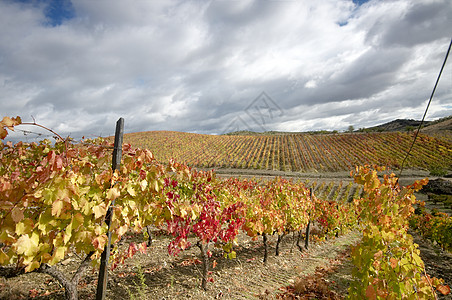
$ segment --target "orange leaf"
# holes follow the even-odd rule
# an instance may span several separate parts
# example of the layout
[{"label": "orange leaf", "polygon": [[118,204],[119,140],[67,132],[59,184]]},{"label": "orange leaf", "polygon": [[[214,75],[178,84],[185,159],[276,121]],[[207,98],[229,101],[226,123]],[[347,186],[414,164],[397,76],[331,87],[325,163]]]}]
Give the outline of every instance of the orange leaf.
[{"label": "orange leaf", "polygon": [[378,252],[374,254],[374,258],[377,260],[382,258],[383,254],[382,250],[379,250]]},{"label": "orange leaf", "polygon": [[2,127],[4,126],[0,126],[0,139],[2,139],[6,138],[6,137],[8,134],[7,130]]},{"label": "orange leaf", "polygon": [[390,258],[391,267],[393,268],[397,268],[396,267],[398,264],[398,260],[394,258]]},{"label": "orange leaf", "polygon": [[450,287],[447,285],[441,285],[437,287],[437,290],[443,294],[444,295],[448,295],[451,291]]},{"label": "orange leaf", "polygon": [[5,116],[1,122],[2,123],[2,127],[7,127],[12,130],[14,126],[21,124],[21,120],[20,117],[12,118],[8,118],[10,117]]},{"label": "orange leaf", "polygon": [[366,298],[368,299],[375,300],[377,295],[376,294],[375,288],[371,285],[369,285],[366,290]]},{"label": "orange leaf", "polygon": [[11,216],[14,222],[17,223],[18,223],[23,220],[24,216],[23,212],[20,208],[16,207],[12,210],[11,215]]},{"label": "orange leaf", "polygon": [[93,246],[97,249],[99,250],[103,250],[107,239],[106,235],[102,235],[100,236],[95,238],[92,242]]}]

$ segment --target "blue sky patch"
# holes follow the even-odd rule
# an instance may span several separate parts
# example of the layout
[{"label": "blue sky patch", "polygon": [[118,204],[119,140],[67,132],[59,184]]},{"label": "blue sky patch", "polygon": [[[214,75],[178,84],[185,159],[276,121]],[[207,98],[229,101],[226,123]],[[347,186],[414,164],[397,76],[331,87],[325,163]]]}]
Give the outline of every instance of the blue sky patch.
[{"label": "blue sky patch", "polygon": [[44,7],[43,12],[46,18],[45,25],[54,27],[61,25],[64,21],[69,20],[75,17],[75,11],[73,6],[71,0],[13,0],[13,2],[26,4],[27,5],[32,5],[38,7]]},{"label": "blue sky patch", "polygon": [[367,2],[369,2],[369,0],[353,0],[353,3],[357,4],[359,6]]},{"label": "blue sky patch", "polygon": [[69,20],[75,17],[75,11],[70,0],[50,0],[47,5],[44,11],[46,18],[48,19],[49,25],[53,26],[57,26],[62,24],[65,20]]}]

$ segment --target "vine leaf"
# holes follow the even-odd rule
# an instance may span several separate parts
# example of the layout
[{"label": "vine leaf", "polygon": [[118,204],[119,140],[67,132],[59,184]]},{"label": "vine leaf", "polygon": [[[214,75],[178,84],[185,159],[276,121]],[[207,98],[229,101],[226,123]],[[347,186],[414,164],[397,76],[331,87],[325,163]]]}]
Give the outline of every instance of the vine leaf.
[{"label": "vine leaf", "polygon": [[369,285],[366,290],[366,295],[367,299],[374,300],[375,300],[377,296],[375,288],[371,285]]},{"label": "vine leaf", "polygon": [[17,207],[13,208],[13,209],[11,213],[11,216],[14,222],[17,223],[18,223],[23,220],[24,216],[22,209],[21,209]]},{"label": "vine leaf", "polygon": [[451,291],[450,287],[447,285],[442,285],[438,287],[437,286],[437,290],[443,294],[444,295],[448,295]]}]

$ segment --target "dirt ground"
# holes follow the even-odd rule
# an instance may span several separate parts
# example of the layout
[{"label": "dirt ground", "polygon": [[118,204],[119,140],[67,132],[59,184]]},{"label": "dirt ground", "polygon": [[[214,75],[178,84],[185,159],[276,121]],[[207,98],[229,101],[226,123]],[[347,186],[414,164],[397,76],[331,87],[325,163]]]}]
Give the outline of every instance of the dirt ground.
[{"label": "dirt ground", "polygon": [[[286,237],[282,243],[280,256],[275,256],[276,236],[269,237],[270,245],[269,261],[264,265],[262,261],[263,255],[262,238],[254,241],[244,235],[239,236],[236,259],[224,259],[220,251],[213,249],[213,255],[210,260],[211,280],[206,291],[200,288],[201,280],[201,265],[198,247],[194,247],[181,253],[178,257],[169,256],[167,252],[168,236],[156,236],[153,243],[146,254],[137,254],[116,269],[110,272],[106,299],[275,299],[278,293],[282,293],[287,286],[294,285],[300,278],[317,272],[319,268],[326,268],[348,253],[351,245],[356,244],[360,239],[360,233],[353,231],[339,237],[325,241],[312,243],[307,251],[300,252],[294,243],[296,238],[291,235]],[[64,292],[57,282],[48,275],[33,273],[7,279],[0,278],[0,299],[64,299]],[[420,245],[421,255],[425,263],[427,272],[432,276],[443,278],[448,285],[452,286],[452,254],[445,252],[414,234],[416,243]],[[347,295],[347,289],[351,279],[352,266],[348,258],[341,260],[334,273],[326,275],[326,281],[330,289],[343,296]],[[97,271],[89,271],[79,285],[80,299],[95,299],[97,279]],[[68,273],[74,270],[81,260],[73,255],[65,264],[58,267]],[[139,241],[142,237],[130,236],[128,241]],[[450,295],[438,299],[452,299]],[[212,268],[214,260],[216,265]],[[139,282],[142,277],[143,283]]]},{"label": "dirt ground", "polygon": [[[419,245],[419,248],[421,252],[421,257],[424,262],[427,273],[431,276],[444,279],[445,284],[452,288],[452,253],[443,250],[438,246],[433,244],[429,241],[424,239],[419,235],[410,231],[414,238],[414,242]],[[441,295],[437,298],[442,299],[452,299],[452,295],[450,294],[446,296]]]},{"label": "dirt ground", "polygon": [[[267,264],[262,263],[263,253],[263,246],[261,238],[255,241],[243,234],[239,236],[236,259],[225,259],[220,251],[212,249],[213,255],[210,260],[211,280],[206,291],[200,288],[201,280],[201,262],[198,248],[194,247],[181,253],[178,257],[169,256],[167,252],[167,245],[170,241],[167,236],[159,236],[155,238],[153,244],[148,250],[147,254],[137,254],[125,263],[109,273],[109,280],[107,294],[107,299],[129,299],[135,296],[139,299],[142,293],[144,299],[248,299],[265,298],[272,299],[283,287],[294,283],[298,277],[314,273],[316,267],[327,265],[341,253],[348,250],[349,245],[357,243],[359,239],[359,232],[351,232],[340,237],[319,243],[312,243],[307,251],[300,252],[294,243],[296,238],[291,235],[286,237],[281,244],[281,252],[279,256],[275,256],[276,236],[269,237],[269,258]],[[47,275],[32,273],[0,281],[1,299],[26,299],[36,295],[35,299],[62,299],[65,295],[57,282]],[[97,279],[97,272],[89,272],[79,285],[80,299],[95,299],[95,294]],[[67,265],[59,268],[70,273],[80,261],[77,257],[73,257]],[[143,275],[145,284],[140,284],[140,274]],[[137,237],[131,236],[129,240],[137,240]],[[212,268],[214,260],[216,265]]]}]

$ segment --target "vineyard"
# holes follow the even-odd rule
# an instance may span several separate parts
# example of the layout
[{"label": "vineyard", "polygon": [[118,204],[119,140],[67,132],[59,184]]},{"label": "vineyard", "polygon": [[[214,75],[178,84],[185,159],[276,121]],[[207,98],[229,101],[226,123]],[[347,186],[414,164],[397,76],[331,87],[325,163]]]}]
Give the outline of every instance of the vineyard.
[{"label": "vineyard", "polygon": [[[261,255],[258,260],[266,265],[270,257],[283,256],[280,247],[292,235],[298,259],[302,259],[309,244],[309,232],[311,225],[317,241],[338,239],[358,228],[362,234],[351,250],[352,278],[348,291],[350,299],[432,299],[437,294],[450,294],[450,289],[443,281],[429,275],[420,256],[418,247],[408,233],[408,221],[413,214],[416,201],[414,195],[428,180],[422,180],[405,187],[399,185],[397,177],[383,168],[365,165],[351,169],[354,183],[298,182],[277,177],[267,181],[254,179],[220,178],[212,171],[201,171],[171,159],[162,164],[149,149],[134,148],[129,143],[119,146],[122,153],[121,167],[116,170],[111,169],[111,153],[114,147],[108,141],[96,140],[71,145],[68,141],[31,143],[1,143],[0,148],[0,262],[11,277],[29,273],[47,274],[63,286],[66,299],[77,299],[80,284],[87,284],[85,272],[91,267],[98,268],[100,257],[109,241],[109,233],[114,245],[111,258],[111,273],[120,278],[125,273],[116,271],[136,255],[152,255],[152,244],[156,233],[165,237],[167,253],[177,257],[188,251],[199,250],[197,258],[180,262],[184,266],[199,265],[200,287],[206,291],[215,281],[213,270],[219,265],[225,265],[227,261],[240,261],[239,256],[251,241],[260,243]],[[291,286],[289,281],[280,287],[281,297],[292,297],[297,292],[320,285],[315,278]],[[445,217],[431,231],[445,249],[449,249],[451,237],[447,235],[450,218]],[[281,140],[271,139],[275,149],[265,154],[268,162],[272,158],[272,166],[278,166],[274,156],[285,157]],[[0,135],[3,139],[9,130],[21,124],[20,118],[4,118],[0,124]],[[80,257],[79,264],[69,275],[59,269],[70,257]],[[324,284],[315,291],[336,297]],[[230,139],[231,147],[246,148],[236,140]],[[427,216],[416,220],[417,224],[429,224]],[[111,227],[104,223],[111,208]],[[204,141],[199,144],[209,145],[208,136],[198,136]],[[163,267],[156,264],[149,272],[155,273]],[[423,140],[426,144],[430,138],[423,136]],[[173,285],[176,279],[171,279],[168,286]],[[258,145],[255,138],[252,145]],[[245,262],[256,260],[252,257]],[[233,292],[224,290],[222,294]]]},{"label": "vineyard", "polygon": [[[326,172],[349,171],[357,165],[367,164],[385,166],[395,170],[400,168],[403,160],[413,140],[413,133],[392,132],[380,133],[324,134],[315,135],[305,134],[257,135],[237,136],[225,135],[219,136],[167,131],[151,131],[153,132],[130,133],[124,136],[125,142],[137,147],[150,149],[158,160],[164,162],[172,158],[179,162],[195,167],[208,168],[232,168],[273,170],[299,172]],[[421,134],[405,164],[405,168],[428,170],[439,167],[448,169],[452,169],[452,143]]]}]

